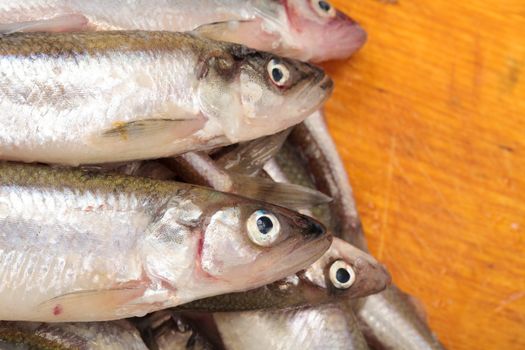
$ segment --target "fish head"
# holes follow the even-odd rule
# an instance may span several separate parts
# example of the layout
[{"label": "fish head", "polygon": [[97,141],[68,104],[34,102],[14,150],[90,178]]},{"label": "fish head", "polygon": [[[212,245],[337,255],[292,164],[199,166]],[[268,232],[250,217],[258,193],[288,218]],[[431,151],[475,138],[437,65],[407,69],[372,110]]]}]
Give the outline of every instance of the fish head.
[{"label": "fish head", "polygon": [[268,284],[303,269],[321,256],[331,244],[331,237],[322,225],[313,219],[287,209],[260,202],[242,201],[223,202],[216,206],[202,225],[203,236],[198,261],[203,276],[212,281],[214,286],[223,292],[248,290]]},{"label": "fish head", "polygon": [[391,282],[391,278],[385,267],[368,254],[356,248],[347,242],[337,238],[334,238],[331,246],[322,257],[305,270],[301,277],[307,280],[310,284],[319,288],[319,290],[331,296],[350,298],[356,298],[363,297],[380,292],[386,288]]},{"label": "fish head", "polygon": [[222,129],[223,133],[232,143],[244,141],[276,133],[299,123],[322,105],[331,94],[333,87],[333,82],[322,69],[310,64],[250,49],[240,45],[229,44],[227,52],[223,52],[220,58],[212,60],[207,59],[206,76],[200,76],[199,93],[200,108],[208,118],[213,118]]},{"label": "fish head", "polygon": [[297,45],[301,50],[304,56],[299,58],[315,62],[336,59],[343,59],[347,58],[365,44],[367,35],[363,28],[352,19],[338,10],[327,0],[287,0],[283,1],[288,21],[290,26],[289,31],[291,34],[290,45]]}]

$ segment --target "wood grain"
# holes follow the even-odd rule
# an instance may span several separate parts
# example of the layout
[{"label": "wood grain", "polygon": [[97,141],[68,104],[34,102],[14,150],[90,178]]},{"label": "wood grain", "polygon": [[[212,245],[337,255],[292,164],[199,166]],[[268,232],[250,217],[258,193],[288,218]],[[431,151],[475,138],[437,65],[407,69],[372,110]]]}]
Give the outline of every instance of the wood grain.
[{"label": "wood grain", "polygon": [[325,66],[336,82],[335,94],[327,106],[328,122],[346,165],[372,252],[389,267],[398,285],[420,299],[425,305],[431,326],[449,349],[525,349],[525,72],[525,2],[518,0],[453,1],[445,0],[400,0],[396,3],[373,0],[332,0],[333,4],[359,21],[369,33],[369,40],[364,49],[347,62],[330,63]]}]

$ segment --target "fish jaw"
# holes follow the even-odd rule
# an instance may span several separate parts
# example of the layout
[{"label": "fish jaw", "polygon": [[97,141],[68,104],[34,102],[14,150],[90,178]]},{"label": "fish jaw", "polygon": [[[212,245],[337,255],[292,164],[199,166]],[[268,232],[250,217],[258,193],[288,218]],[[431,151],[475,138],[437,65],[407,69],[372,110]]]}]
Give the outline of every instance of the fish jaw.
[{"label": "fish jaw", "polygon": [[302,57],[297,58],[314,62],[320,62],[330,60],[346,59],[361,48],[365,44],[367,39],[367,35],[365,31],[357,22],[340,11],[334,8],[331,16],[322,17],[313,8],[315,2],[308,0],[286,0],[285,5],[290,28],[289,27],[290,36],[288,45],[297,47],[296,51],[301,53]]}]

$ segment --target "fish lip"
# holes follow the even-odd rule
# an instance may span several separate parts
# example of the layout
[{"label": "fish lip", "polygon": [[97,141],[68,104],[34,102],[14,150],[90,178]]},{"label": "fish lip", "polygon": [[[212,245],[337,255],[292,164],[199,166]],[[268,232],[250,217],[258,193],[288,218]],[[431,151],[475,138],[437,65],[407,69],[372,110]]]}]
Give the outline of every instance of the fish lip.
[{"label": "fish lip", "polygon": [[327,235],[327,229],[323,224],[312,218],[304,215],[302,215],[297,219],[295,220],[295,224],[299,227],[302,235],[305,239],[309,240],[313,240],[323,236]]},{"label": "fish lip", "polygon": [[360,49],[366,43],[368,39],[368,35],[367,33],[362,26],[357,23],[354,23],[349,31],[349,35],[348,36],[352,38],[352,41],[353,45],[351,45],[352,52],[354,52]]},{"label": "fish lip", "polygon": [[325,75],[319,86],[323,91],[326,91],[330,93],[333,89],[334,87],[334,83],[332,79],[327,75]]}]

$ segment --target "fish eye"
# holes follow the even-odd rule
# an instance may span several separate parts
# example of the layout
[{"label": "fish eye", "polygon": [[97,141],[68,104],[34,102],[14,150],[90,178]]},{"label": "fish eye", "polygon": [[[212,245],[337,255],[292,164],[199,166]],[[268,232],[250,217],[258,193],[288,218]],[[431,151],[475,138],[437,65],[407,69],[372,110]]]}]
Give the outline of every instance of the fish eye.
[{"label": "fish eye", "polygon": [[329,271],[331,283],[338,289],[347,289],[351,287],[354,283],[356,279],[356,275],[351,265],[342,260],[336,260],[331,266]]},{"label": "fish eye", "polygon": [[280,223],[276,216],[269,212],[264,210],[257,210],[248,218],[247,222],[247,226],[248,234],[252,242],[260,246],[266,247],[272,245],[276,241],[280,234],[281,228]]},{"label": "fish eye", "polygon": [[277,59],[273,59],[269,61],[267,66],[267,70],[271,80],[276,85],[280,87],[284,86],[288,82],[290,75],[289,69],[282,63]]},{"label": "fish eye", "polygon": [[336,11],[334,7],[327,1],[323,0],[311,0],[312,5],[318,14],[323,17],[327,17],[331,18],[336,16]]}]

